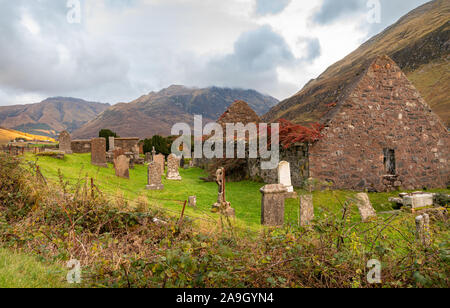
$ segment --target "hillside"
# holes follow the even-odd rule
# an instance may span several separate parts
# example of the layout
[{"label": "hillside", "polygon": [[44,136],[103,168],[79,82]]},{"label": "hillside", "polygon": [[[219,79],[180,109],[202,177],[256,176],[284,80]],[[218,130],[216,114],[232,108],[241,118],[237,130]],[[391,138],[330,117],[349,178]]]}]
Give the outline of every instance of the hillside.
[{"label": "hillside", "polygon": [[85,101],[80,99],[57,97],[55,98],[49,98],[39,103],[27,105],[20,105],[0,107],[0,126],[32,134],[54,137],[62,130],[74,131],[90,120],[94,118],[110,106],[109,104],[104,104]]},{"label": "hillside", "polygon": [[21,138],[26,140],[29,141],[48,141],[55,142],[55,140],[51,138],[45,136],[41,136],[29,134],[13,130],[0,127],[0,144],[7,143],[17,138]]},{"label": "hillside", "polygon": [[450,0],[436,0],[427,3],[412,11],[403,17],[396,23],[368,41],[342,60],[329,67],[325,72],[316,79],[309,82],[300,92],[271,109],[263,118],[267,121],[273,121],[283,118],[302,124],[320,121],[322,115],[326,114],[334,103],[344,94],[344,90],[356,77],[362,73],[369,62],[379,55],[388,55],[398,64],[434,111],[442,118],[446,125],[450,126],[450,73],[449,57],[450,39]]},{"label": "hillside", "polygon": [[202,115],[205,122],[216,121],[235,100],[245,100],[253,110],[260,115],[266,112],[278,103],[275,98],[263,95],[253,90],[232,89],[215,87],[202,89],[193,89],[177,85],[173,85],[157,93],[153,92],[129,103],[122,103],[113,106],[75,132],[72,137],[79,138],[89,138],[97,136],[101,129],[110,129],[122,136],[136,136],[142,138],[149,137],[156,134],[165,135],[170,135],[172,126],[176,123],[184,122],[192,124],[194,115]]}]

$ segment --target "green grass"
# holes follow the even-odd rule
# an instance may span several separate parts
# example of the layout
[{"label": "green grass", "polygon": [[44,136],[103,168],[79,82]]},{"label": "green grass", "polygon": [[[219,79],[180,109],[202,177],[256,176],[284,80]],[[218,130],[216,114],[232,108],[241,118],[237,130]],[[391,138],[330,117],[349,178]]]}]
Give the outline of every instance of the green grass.
[{"label": "green grass", "polygon": [[[180,173],[183,179],[182,181],[168,181],[163,178],[163,183],[166,188],[162,191],[147,191],[145,187],[147,183],[147,166],[137,165],[134,170],[130,170],[130,180],[116,177],[112,165],[107,168],[98,168],[90,164],[90,154],[66,155],[64,161],[48,157],[39,157],[38,164],[45,177],[52,180],[58,180],[58,168],[66,179],[73,185],[86,176],[94,178],[95,184],[108,196],[115,197],[123,195],[125,199],[133,201],[142,196],[146,196],[151,204],[166,209],[175,215],[180,215],[183,206],[178,202],[162,200],[161,199],[187,200],[189,196],[197,196],[197,209],[187,208],[185,215],[196,218],[219,218],[210,212],[212,204],[217,201],[217,183],[206,183],[198,178],[207,175],[203,170],[196,168],[186,170],[180,169]],[[260,229],[261,211],[261,194],[259,189],[266,184],[250,181],[245,181],[237,183],[226,183],[226,197],[236,211],[237,225],[256,230]],[[339,211],[343,202],[356,194],[355,192],[341,191],[323,191],[321,192],[313,192],[315,211],[316,216],[321,217],[327,213]],[[370,193],[369,196],[375,209],[380,212],[392,210],[392,206],[388,201],[389,197],[398,196],[398,192],[390,193]],[[286,223],[297,223],[299,201],[292,199],[286,201]],[[27,154],[27,160],[36,160],[35,155]],[[356,209],[353,213],[355,219],[360,218]],[[301,190],[296,190],[300,194],[308,193]],[[444,189],[435,191],[450,192]]]},{"label": "green grass", "polygon": [[12,250],[0,248],[0,288],[65,288],[71,286],[65,282],[67,272],[68,271],[57,265],[50,265],[40,262],[34,257],[19,253],[12,252]]}]

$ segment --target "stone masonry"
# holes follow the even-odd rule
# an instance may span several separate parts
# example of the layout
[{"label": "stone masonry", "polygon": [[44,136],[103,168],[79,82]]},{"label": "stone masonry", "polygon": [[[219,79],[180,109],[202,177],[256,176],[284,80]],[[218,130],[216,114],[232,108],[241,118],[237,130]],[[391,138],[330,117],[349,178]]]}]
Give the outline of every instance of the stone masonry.
[{"label": "stone masonry", "polygon": [[106,160],[106,139],[104,138],[95,138],[91,140],[91,161],[92,165],[98,166],[101,167],[108,167]]},{"label": "stone masonry", "polygon": [[334,188],[355,190],[384,191],[396,189],[400,187],[408,190],[445,187],[449,182],[450,177],[449,164],[449,133],[441,121],[431,110],[398,66],[387,55],[376,59],[337,103],[334,113],[323,131],[324,138],[311,146],[309,153],[309,169],[311,177],[334,183]]},{"label": "stone masonry", "polygon": [[60,151],[65,153],[66,154],[71,154],[73,153],[71,147],[71,138],[70,134],[66,131],[64,131],[60,133],[59,138],[59,149]]}]

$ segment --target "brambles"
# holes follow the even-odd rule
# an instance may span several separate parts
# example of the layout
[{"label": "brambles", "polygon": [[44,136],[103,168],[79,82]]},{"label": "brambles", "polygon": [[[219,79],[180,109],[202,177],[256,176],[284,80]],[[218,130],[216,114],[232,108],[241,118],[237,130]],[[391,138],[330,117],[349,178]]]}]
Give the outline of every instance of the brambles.
[{"label": "brambles", "polygon": [[311,127],[307,127],[300,125],[294,124],[290,121],[283,119],[279,119],[280,127],[280,141],[284,148],[286,149],[294,144],[299,143],[313,143],[319,141],[323,137],[321,133],[324,127],[322,124],[316,123],[312,124]]}]

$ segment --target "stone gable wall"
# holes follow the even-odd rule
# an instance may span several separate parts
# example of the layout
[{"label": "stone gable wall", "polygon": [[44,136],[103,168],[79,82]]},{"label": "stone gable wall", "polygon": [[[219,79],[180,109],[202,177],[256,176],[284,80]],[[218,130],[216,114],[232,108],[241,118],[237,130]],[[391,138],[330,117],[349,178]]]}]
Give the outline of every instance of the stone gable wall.
[{"label": "stone gable wall", "polygon": [[[331,181],[335,184],[335,188],[341,189],[386,191],[395,188],[416,189],[446,187],[449,182],[449,133],[440,120],[431,110],[414,87],[396,64],[386,56],[376,60],[361,79],[351,94],[343,101],[338,104],[339,111],[323,131],[325,137],[310,148],[310,175],[314,178]],[[384,149],[395,150],[396,176],[386,177]]]}]

